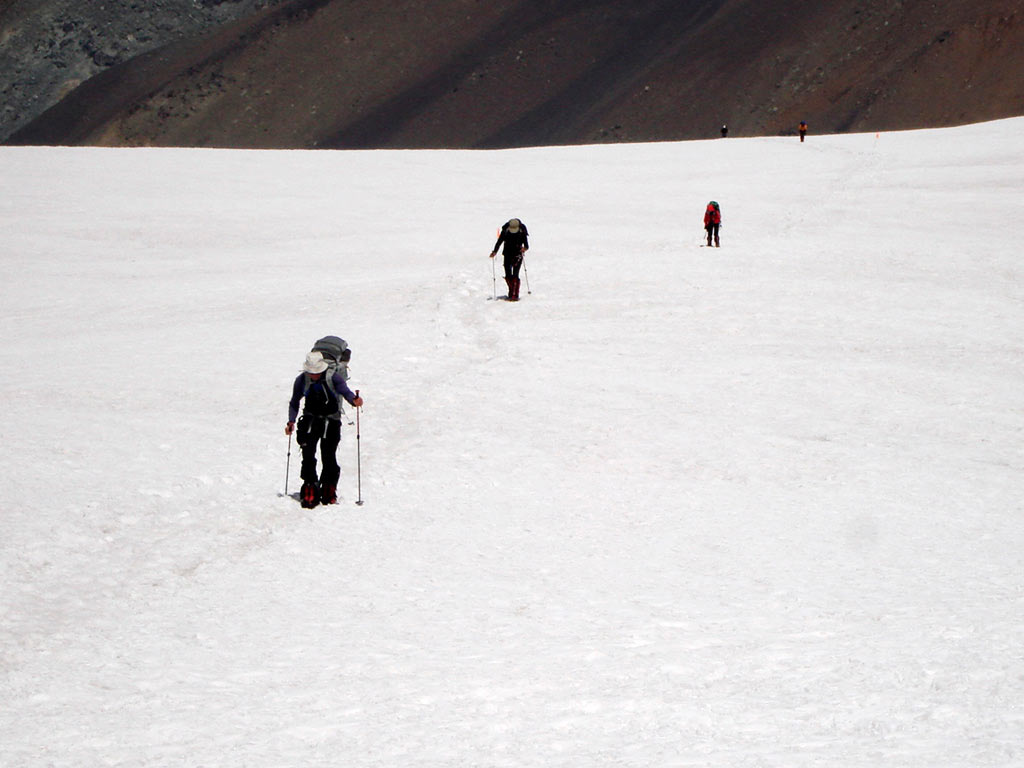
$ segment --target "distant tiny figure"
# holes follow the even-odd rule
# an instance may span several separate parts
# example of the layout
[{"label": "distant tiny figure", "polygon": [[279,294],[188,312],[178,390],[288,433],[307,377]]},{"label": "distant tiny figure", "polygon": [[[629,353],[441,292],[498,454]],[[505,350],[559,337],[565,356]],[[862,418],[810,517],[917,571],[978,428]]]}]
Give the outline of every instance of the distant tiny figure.
[{"label": "distant tiny figure", "polygon": [[804,142],[806,134],[808,129],[808,125],[805,121],[801,121],[799,125],[799,131],[800,141]]},{"label": "distant tiny figure", "polygon": [[505,279],[508,286],[508,301],[519,301],[520,282],[519,273],[525,253],[529,248],[527,226],[516,218],[512,218],[502,226],[498,238],[490,255],[492,259],[496,256],[499,246],[503,248]]},{"label": "distant tiny figure", "polygon": [[723,138],[727,137],[728,133],[728,126],[724,123],[721,128],[721,135]]},{"label": "distant tiny figure", "polygon": [[711,247],[713,239],[715,247],[720,247],[719,231],[721,224],[721,214],[719,204],[715,201],[710,201],[707,205],[704,216],[704,225],[707,235],[707,246]]}]

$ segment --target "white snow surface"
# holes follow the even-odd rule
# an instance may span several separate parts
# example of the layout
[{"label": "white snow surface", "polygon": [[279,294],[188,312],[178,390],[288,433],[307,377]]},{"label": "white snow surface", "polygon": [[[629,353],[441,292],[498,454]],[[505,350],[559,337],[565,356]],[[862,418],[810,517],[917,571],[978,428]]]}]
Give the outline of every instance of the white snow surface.
[{"label": "white snow surface", "polygon": [[[951,129],[893,133],[488,151],[249,152],[215,150],[16,148],[0,149],[0,471],[0,764],[7,767],[590,766],[970,767],[1024,764],[1024,118]],[[358,425],[344,426],[340,504],[306,511],[284,492],[289,443],[283,430],[291,384],[314,340],[341,334],[353,348],[351,385],[366,398]],[[517,215],[532,235],[521,303],[510,303],[488,257],[500,224]],[[701,248],[703,207],[712,198],[723,206],[722,248]],[[298,491],[298,450],[291,443],[289,494]]]}]

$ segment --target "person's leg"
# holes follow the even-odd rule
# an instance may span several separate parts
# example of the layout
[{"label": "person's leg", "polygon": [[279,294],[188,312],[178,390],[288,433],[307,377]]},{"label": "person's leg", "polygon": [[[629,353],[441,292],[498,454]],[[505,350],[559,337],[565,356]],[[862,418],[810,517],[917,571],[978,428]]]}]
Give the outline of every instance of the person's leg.
[{"label": "person's leg", "polygon": [[326,504],[336,503],[337,498],[336,491],[340,473],[340,468],[337,461],[336,452],[340,442],[341,430],[340,420],[328,420],[325,435],[320,443],[321,457],[323,468],[320,479],[321,503]]},{"label": "person's leg", "polygon": [[512,301],[517,300],[518,273],[521,260],[520,256],[514,255],[505,256],[504,264],[506,279],[509,289],[508,298]]},{"label": "person's leg", "polygon": [[512,269],[512,299],[518,302],[519,298],[520,281],[519,272],[523,261],[523,257],[521,254],[517,256],[516,255]]},{"label": "person's leg", "polygon": [[302,416],[298,421],[296,438],[302,453],[302,460],[300,474],[303,481],[317,483],[317,462],[316,451],[319,438],[323,433],[323,427],[322,420],[308,416]]},{"label": "person's leg", "polygon": [[300,474],[303,482],[300,494],[300,500],[303,507],[312,508],[319,502],[319,492],[317,468],[317,446],[323,434],[323,419],[304,417],[300,421],[298,439],[302,452],[302,460]]}]

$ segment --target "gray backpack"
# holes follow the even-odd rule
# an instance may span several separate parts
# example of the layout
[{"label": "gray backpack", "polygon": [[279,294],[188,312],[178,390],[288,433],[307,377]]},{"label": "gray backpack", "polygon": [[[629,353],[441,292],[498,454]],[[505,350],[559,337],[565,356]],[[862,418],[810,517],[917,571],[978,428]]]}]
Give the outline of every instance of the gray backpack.
[{"label": "gray backpack", "polygon": [[311,351],[320,352],[328,366],[328,373],[340,372],[344,380],[349,380],[348,365],[351,356],[351,352],[346,341],[336,336],[326,336],[316,341]]},{"label": "gray backpack", "polygon": [[[337,336],[325,336],[315,342],[311,351],[320,352],[328,367],[324,373],[325,385],[338,402],[338,410],[335,416],[328,418],[339,418],[345,414],[343,398],[337,395],[333,382],[334,373],[339,373],[346,382],[349,378],[348,364],[351,356],[351,350],[345,340]],[[308,393],[311,383],[311,379],[307,373],[304,390],[304,396]]]}]

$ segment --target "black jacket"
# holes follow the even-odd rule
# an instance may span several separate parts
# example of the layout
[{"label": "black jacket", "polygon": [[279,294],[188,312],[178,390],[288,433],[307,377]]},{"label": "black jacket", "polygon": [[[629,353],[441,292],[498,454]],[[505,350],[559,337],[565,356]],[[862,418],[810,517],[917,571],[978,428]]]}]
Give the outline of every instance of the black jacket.
[{"label": "black jacket", "polygon": [[520,222],[519,232],[514,233],[508,232],[508,223],[502,226],[501,232],[492,251],[497,252],[499,248],[503,246],[503,255],[507,257],[513,255],[518,256],[523,249],[528,249],[528,232],[525,224]]}]

